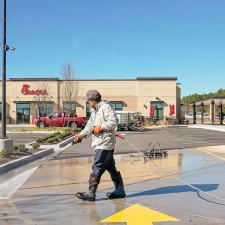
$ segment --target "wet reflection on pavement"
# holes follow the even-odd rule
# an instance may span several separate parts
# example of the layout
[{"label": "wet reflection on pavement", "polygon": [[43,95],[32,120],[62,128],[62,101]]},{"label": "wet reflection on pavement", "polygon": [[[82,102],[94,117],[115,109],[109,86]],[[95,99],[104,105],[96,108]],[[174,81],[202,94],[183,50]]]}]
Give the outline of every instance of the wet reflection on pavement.
[{"label": "wet reflection on pavement", "polygon": [[[63,157],[66,152],[45,164],[42,168],[37,170],[15,194],[12,199],[6,200],[0,200],[0,224],[44,224],[74,224],[78,225],[87,224],[99,225],[101,220],[114,213],[126,208],[131,204],[136,203],[143,204],[150,207],[154,205],[164,206],[165,213],[172,214],[180,218],[180,208],[168,208],[166,203],[163,203],[164,200],[170,201],[171,195],[184,193],[188,195],[186,198],[193,194],[194,190],[187,189],[186,185],[178,184],[173,180],[165,178],[173,174],[190,177],[198,171],[205,170],[203,169],[220,165],[218,160],[206,154],[192,150],[171,150],[167,158],[153,160],[145,163],[142,158],[131,163],[130,158],[130,154],[116,155],[115,158],[117,165],[123,176],[128,198],[119,200],[106,200],[105,195],[113,185],[108,173],[104,174],[98,190],[96,202],[83,202],[75,198],[74,193],[88,189],[87,182],[91,169],[92,157]],[[218,183],[211,179],[211,186],[203,186],[206,184],[198,184],[207,191],[212,191],[218,188]],[[159,204],[158,198],[162,200]],[[164,194],[163,199],[161,194]]]}]

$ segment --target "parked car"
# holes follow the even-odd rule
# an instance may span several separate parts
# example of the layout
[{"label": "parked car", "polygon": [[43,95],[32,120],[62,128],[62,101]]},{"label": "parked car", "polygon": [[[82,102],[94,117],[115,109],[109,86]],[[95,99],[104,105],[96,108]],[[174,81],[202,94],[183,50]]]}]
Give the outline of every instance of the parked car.
[{"label": "parked car", "polygon": [[86,123],[86,118],[84,117],[72,117],[66,114],[66,112],[55,112],[50,114],[46,117],[40,117],[32,118],[32,124],[36,125],[38,127],[43,128],[47,126],[66,127],[75,128],[80,127],[84,127]]},{"label": "parked car", "polygon": [[[193,113],[190,113],[185,115],[185,119],[193,119]],[[201,117],[201,112],[196,112],[196,119],[201,119],[202,115]],[[203,115],[204,119],[209,119],[210,117],[210,115],[208,113],[204,113],[204,117]]]},{"label": "parked car", "polygon": [[190,114],[185,114],[185,119],[192,119],[193,117],[193,113],[188,113]]}]

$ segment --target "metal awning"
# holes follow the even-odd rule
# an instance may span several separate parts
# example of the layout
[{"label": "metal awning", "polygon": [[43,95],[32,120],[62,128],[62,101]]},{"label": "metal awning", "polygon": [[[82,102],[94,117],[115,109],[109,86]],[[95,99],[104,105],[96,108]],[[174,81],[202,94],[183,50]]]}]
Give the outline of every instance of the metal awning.
[{"label": "metal awning", "polygon": [[63,101],[63,105],[64,103],[71,104],[75,104],[76,107],[82,107],[83,109],[83,106],[79,103],[76,101]]},{"label": "metal awning", "polygon": [[12,102],[15,103],[36,103],[40,102],[43,103],[41,102],[48,103],[54,103],[54,101],[33,101],[35,100],[29,101],[24,101],[16,100]]}]

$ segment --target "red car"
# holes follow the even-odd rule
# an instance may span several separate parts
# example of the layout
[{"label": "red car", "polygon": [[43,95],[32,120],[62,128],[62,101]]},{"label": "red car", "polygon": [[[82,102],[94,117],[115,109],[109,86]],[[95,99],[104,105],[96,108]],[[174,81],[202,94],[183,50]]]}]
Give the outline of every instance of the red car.
[{"label": "red car", "polygon": [[32,118],[32,124],[35,125],[40,128],[43,128],[47,126],[64,127],[76,128],[79,127],[84,127],[86,123],[86,118],[84,117],[71,117],[66,115],[66,112],[54,112],[56,113],[51,113],[50,115],[46,117],[42,117]]}]

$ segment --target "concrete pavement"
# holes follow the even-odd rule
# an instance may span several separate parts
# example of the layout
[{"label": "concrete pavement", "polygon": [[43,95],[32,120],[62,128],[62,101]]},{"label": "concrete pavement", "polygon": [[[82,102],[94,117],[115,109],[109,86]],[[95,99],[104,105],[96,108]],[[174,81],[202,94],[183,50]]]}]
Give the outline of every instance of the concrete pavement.
[{"label": "concrete pavement", "polygon": [[190,125],[187,127],[192,128],[203,129],[216,131],[225,132],[225,125],[220,125],[204,124],[192,124],[194,125]]},{"label": "concrete pavement", "polygon": [[[62,158],[57,158],[48,162],[43,168],[37,170],[19,190],[15,194],[10,200],[0,200],[0,224],[44,224],[53,224],[55,225],[64,223],[80,225],[87,224],[101,224],[100,221],[112,215],[137,203],[141,205],[158,211],[178,219],[178,222],[165,222],[159,224],[173,224],[184,225],[188,224],[203,225],[209,225],[217,223],[225,224],[224,208],[225,210],[225,202],[210,196],[204,193],[198,192],[170,175],[173,174],[207,193],[225,199],[225,182],[224,178],[225,166],[224,161],[213,156],[194,150],[187,149],[185,150],[170,150],[168,158],[145,163],[141,159],[131,163],[128,155],[120,155],[116,156],[117,165],[124,177],[124,181],[126,186],[127,198],[119,200],[106,200],[105,195],[112,186],[108,173],[104,175],[97,196],[97,201],[93,203],[84,202],[75,198],[74,193],[82,190],[87,189],[87,181],[91,166],[92,157],[69,158],[63,159],[66,152],[62,153]],[[223,151],[219,153],[225,161],[225,154]]]},{"label": "concrete pavement", "polygon": [[[177,128],[173,128],[140,134],[134,133],[128,133],[127,137],[139,150],[147,150],[149,141],[161,141],[163,148],[172,148],[178,145],[179,149],[170,150],[168,158],[149,161],[145,163],[142,157],[130,162],[130,154],[123,154],[135,151],[118,139],[118,152],[123,152],[115,156],[118,167],[123,176],[127,195],[127,199],[113,200],[106,200],[105,194],[110,191],[113,185],[108,174],[104,174],[97,195],[97,201],[92,203],[82,201],[75,198],[74,194],[78,191],[86,190],[88,186],[88,177],[91,170],[92,158],[86,143],[69,148],[53,159],[47,162],[42,168],[36,169],[26,182],[8,199],[0,199],[0,224],[7,225],[29,224],[42,225],[74,224],[79,225],[99,225],[101,221],[123,210],[128,210],[122,212],[119,218],[126,225],[127,216],[131,216],[130,221],[136,221],[136,223],[128,223],[128,225],[149,225],[154,224],[170,225],[174,224],[183,225],[200,225],[225,224],[225,181],[224,177],[225,169],[225,147],[222,132],[197,129]],[[141,207],[145,207],[176,219],[179,221],[161,222],[163,217],[155,216],[148,217],[159,222],[146,221],[146,224],[137,216],[133,218],[133,213],[125,213],[138,204]],[[0,177],[0,184],[16,176],[37,166],[42,161],[40,160]],[[120,224],[112,221],[106,224]],[[209,145],[216,145],[215,148]]]},{"label": "concrete pavement", "polygon": [[45,136],[47,134],[28,133],[30,134],[26,133],[16,133],[10,134],[12,133],[6,135],[8,136],[8,137],[12,139],[13,139],[13,143],[14,145],[19,144],[27,144],[32,142],[36,140],[41,137]]}]

